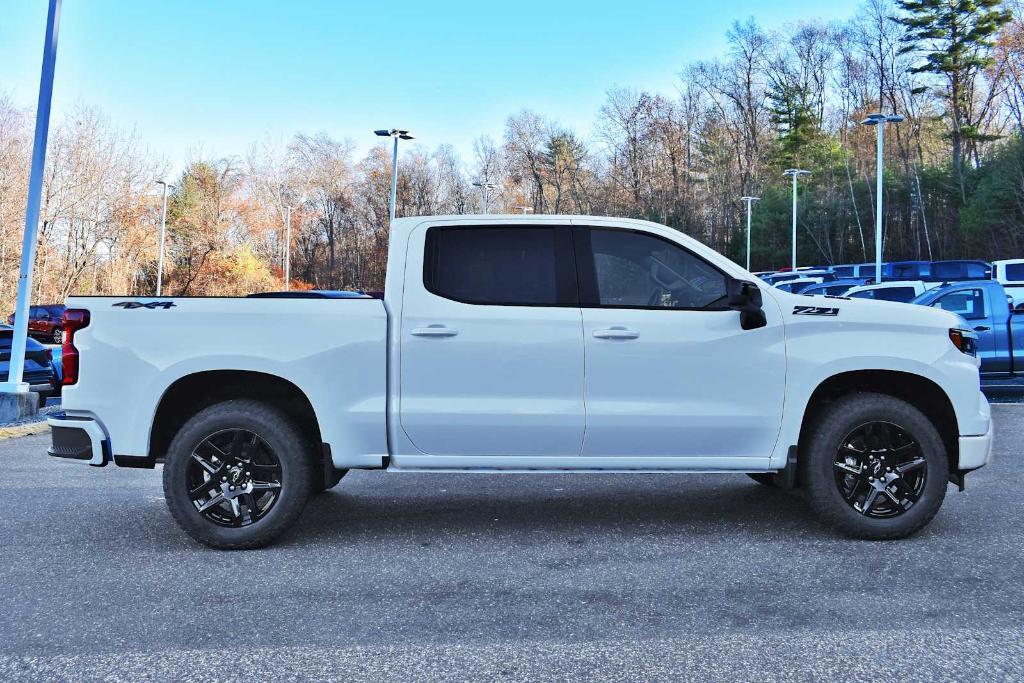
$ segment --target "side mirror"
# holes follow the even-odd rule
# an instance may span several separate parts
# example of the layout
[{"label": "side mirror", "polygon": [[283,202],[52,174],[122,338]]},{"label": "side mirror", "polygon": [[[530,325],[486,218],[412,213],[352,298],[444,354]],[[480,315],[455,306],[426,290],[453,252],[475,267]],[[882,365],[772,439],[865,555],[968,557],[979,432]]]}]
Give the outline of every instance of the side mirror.
[{"label": "side mirror", "polygon": [[747,330],[760,328],[766,326],[767,322],[762,306],[763,301],[761,291],[754,282],[738,280],[730,277],[727,281],[727,296],[729,308],[740,312],[740,321],[742,329]]}]

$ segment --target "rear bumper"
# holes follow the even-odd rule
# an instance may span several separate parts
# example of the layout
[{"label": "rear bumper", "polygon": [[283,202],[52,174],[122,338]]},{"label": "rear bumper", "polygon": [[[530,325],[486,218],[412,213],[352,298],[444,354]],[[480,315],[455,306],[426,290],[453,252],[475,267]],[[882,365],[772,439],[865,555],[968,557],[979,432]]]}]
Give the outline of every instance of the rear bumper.
[{"label": "rear bumper", "polygon": [[52,442],[46,453],[51,456],[75,461],[99,467],[105,466],[111,459],[109,442],[101,425],[94,419],[82,417],[70,417],[63,413],[56,413],[48,418],[47,422],[51,429]]}]

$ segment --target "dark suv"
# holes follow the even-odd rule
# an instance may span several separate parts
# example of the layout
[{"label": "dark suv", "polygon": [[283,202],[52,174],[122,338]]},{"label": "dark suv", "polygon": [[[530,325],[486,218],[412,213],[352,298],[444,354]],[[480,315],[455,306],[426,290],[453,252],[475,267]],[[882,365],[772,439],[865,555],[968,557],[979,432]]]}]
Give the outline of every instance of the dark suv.
[{"label": "dark suv", "polygon": [[[30,336],[40,339],[47,343],[62,344],[63,340],[63,317],[66,306],[60,305],[30,306],[28,332]],[[14,313],[8,317],[8,324],[14,325]]]}]

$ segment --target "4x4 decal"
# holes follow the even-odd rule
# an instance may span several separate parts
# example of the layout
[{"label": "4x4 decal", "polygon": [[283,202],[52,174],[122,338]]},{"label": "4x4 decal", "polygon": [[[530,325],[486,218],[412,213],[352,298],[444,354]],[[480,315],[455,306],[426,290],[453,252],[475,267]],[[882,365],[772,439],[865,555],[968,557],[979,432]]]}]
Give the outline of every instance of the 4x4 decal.
[{"label": "4x4 decal", "polygon": [[112,304],[115,307],[121,307],[127,310],[142,308],[151,309],[168,309],[175,306],[175,302],[168,301],[140,302],[136,301],[124,301]]},{"label": "4x4 decal", "polygon": [[793,315],[831,316],[837,316],[840,309],[833,307],[800,306],[799,306],[795,306],[793,310]]}]

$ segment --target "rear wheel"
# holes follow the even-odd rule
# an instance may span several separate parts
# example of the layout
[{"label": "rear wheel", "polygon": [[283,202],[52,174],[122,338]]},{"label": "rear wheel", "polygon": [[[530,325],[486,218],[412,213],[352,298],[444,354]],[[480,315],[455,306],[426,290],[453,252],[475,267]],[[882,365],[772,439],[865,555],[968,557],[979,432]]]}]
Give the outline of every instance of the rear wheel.
[{"label": "rear wheel", "polygon": [[181,528],[199,542],[215,548],[237,549],[261,547],[272,543],[298,519],[311,493],[313,480],[312,458],[299,431],[287,417],[266,404],[250,400],[231,400],[208,407],[196,414],[176,433],[166,456],[163,479],[165,498],[172,515]]},{"label": "rear wheel", "polygon": [[868,539],[893,539],[909,536],[924,527],[936,514],[944,498],[949,467],[945,446],[935,427],[927,417],[907,402],[882,394],[861,393],[845,397],[832,404],[816,425],[809,446],[801,456],[801,472],[812,507],[826,523],[851,536]]}]

